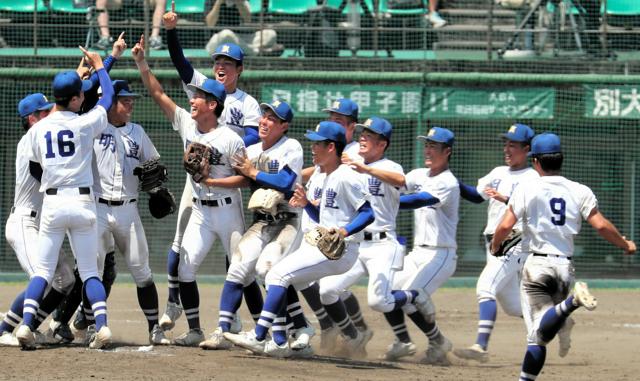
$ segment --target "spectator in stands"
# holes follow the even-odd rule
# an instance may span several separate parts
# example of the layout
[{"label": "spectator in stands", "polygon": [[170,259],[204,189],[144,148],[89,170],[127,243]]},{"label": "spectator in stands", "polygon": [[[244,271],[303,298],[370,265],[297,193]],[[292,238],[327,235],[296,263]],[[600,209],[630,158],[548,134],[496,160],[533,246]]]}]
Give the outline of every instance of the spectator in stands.
[{"label": "spectator in stands", "polygon": [[[100,32],[100,38],[93,48],[104,50],[108,49],[111,45],[112,41],[109,28],[109,11],[121,9],[123,0],[96,0],[96,9],[98,13],[97,20]],[[150,4],[155,6],[152,21],[152,33],[149,41],[151,49],[157,50],[162,48],[162,40],[160,36],[160,29],[163,15],[166,9],[166,0],[151,0]]]},{"label": "spectator in stands", "polygon": [[239,45],[247,55],[280,55],[285,48],[276,42],[277,36],[276,31],[272,29],[257,30],[256,32],[244,30],[239,30],[235,32],[227,28],[232,28],[238,26],[248,26],[251,22],[251,18],[249,1],[245,0],[208,0],[206,9],[212,8],[205,17],[206,24],[210,27],[214,27],[218,25],[223,29],[214,34],[210,39],[205,48],[209,54],[213,54],[217,46],[226,43],[233,43]]},{"label": "spectator in stands", "polygon": [[428,8],[430,12],[425,16],[432,25],[433,28],[440,28],[446,25],[447,21],[441,17],[437,10],[438,10],[438,4],[439,0],[429,0]]},{"label": "spectator in stands", "polygon": [[586,33],[586,46],[587,54],[593,56],[605,58],[615,58],[615,54],[606,50],[602,44],[599,31],[600,27],[600,16],[601,0],[574,0],[575,6],[581,6],[585,11],[584,17],[585,25],[585,30],[590,31],[597,31],[593,33]]}]

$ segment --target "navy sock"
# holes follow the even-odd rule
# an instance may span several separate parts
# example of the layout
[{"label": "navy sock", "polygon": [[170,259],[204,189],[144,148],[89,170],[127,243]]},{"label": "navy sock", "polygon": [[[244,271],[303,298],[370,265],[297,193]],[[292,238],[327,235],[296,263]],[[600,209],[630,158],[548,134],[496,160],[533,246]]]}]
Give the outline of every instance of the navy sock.
[{"label": "navy sock", "polygon": [[480,345],[485,351],[487,349],[489,340],[494,326],[497,315],[497,305],[495,300],[487,300],[479,303],[479,319],[478,323],[476,344]]},{"label": "navy sock", "polygon": [[137,287],[137,293],[139,305],[143,312],[147,320],[148,324],[148,329],[150,333],[153,328],[158,322],[158,306],[159,302],[158,299],[158,295],[155,283],[152,283],[144,287]]},{"label": "navy sock", "polygon": [[102,283],[105,290],[106,299],[110,294],[111,288],[115,281],[117,275],[115,257],[115,252],[108,252],[105,257],[104,270],[102,279]]},{"label": "navy sock", "polygon": [[395,310],[384,314],[387,321],[391,327],[394,334],[399,341],[404,343],[408,343],[411,341],[407,329],[405,322],[403,310]]},{"label": "navy sock", "polygon": [[199,313],[199,292],[197,282],[193,281],[194,282],[179,282],[180,295],[186,318],[190,329],[200,328]]},{"label": "navy sock", "polygon": [[407,304],[412,303],[418,294],[418,292],[414,290],[395,290],[391,292],[394,299],[394,309],[399,309],[403,306]]},{"label": "navy sock", "polygon": [[10,308],[3,320],[0,324],[0,334],[7,332],[12,332],[19,325],[22,320],[23,311],[25,295],[25,291],[18,294],[12,303]]},{"label": "navy sock", "polygon": [[82,292],[83,284],[82,282],[77,271],[78,270],[74,271],[75,277],[75,281],[74,285],[72,289],[67,295],[63,301],[59,304],[52,314],[53,319],[64,324],[69,324],[70,320],[73,316],[74,313],[80,304],[82,299]]},{"label": "navy sock", "polygon": [[31,328],[31,330],[35,330],[36,314],[44,295],[45,290],[47,286],[47,281],[43,278],[39,276],[34,276],[30,281],[26,289],[23,306],[23,323]]},{"label": "navy sock", "polygon": [[263,308],[264,302],[261,289],[257,282],[255,280],[243,289],[244,299],[254,321],[255,323],[259,318]]},{"label": "navy sock", "polygon": [[94,318],[93,311],[91,308],[91,304],[88,299],[84,287],[83,283],[83,298],[81,303],[78,308],[76,315],[76,320],[83,319],[86,321],[87,326],[96,324]]},{"label": "navy sock", "polygon": [[365,330],[368,328],[366,322],[365,322],[357,299],[354,294],[350,293],[350,294],[347,298],[343,300],[344,305],[349,316],[351,320],[356,327],[361,330]]},{"label": "navy sock", "polygon": [[39,327],[42,323],[53,311],[62,301],[66,295],[52,288],[50,288],[49,292],[45,295],[43,299],[37,312],[36,321],[36,328]]},{"label": "navy sock", "polygon": [[569,315],[579,307],[573,305],[574,296],[570,296],[569,298],[551,308],[546,311],[541,319],[538,330],[538,334],[543,341],[548,342],[552,340],[560,329],[561,329]]},{"label": "navy sock", "polygon": [[223,286],[219,306],[219,316],[218,325],[222,330],[224,332],[228,332],[235,315],[242,301],[242,294],[243,288],[242,284],[233,282],[226,280]]},{"label": "navy sock", "polygon": [[287,290],[285,287],[272,285],[268,287],[268,288],[263,310],[256,325],[255,332],[258,340],[264,340],[267,334],[278,314],[283,308],[283,307],[286,302],[286,296]]},{"label": "navy sock", "polygon": [[525,355],[519,380],[522,381],[534,381],[539,374],[545,362],[546,354],[546,347],[537,345],[527,345],[527,351]]},{"label": "navy sock", "polygon": [[357,337],[357,330],[355,326],[347,314],[344,304],[341,300],[339,300],[333,304],[325,305],[325,309],[331,318],[341,330],[344,335],[354,339]]},{"label": "navy sock", "polygon": [[307,288],[301,291],[302,294],[318,320],[321,330],[325,330],[333,327],[333,322],[327,313],[322,304],[320,298],[319,290],[319,286],[317,282]]},{"label": "navy sock", "polygon": [[179,254],[171,249],[170,249],[167,255],[167,263],[168,285],[168,300],[173,303],[180,304],[180,289],[178,274],[179,259]]},{"label": "navy sock", "polygon": [[85,281],[84,285],[85,293],[90,304],[94,316],[96,327],[96,332],[100,330],[102,327],[107,325],[107,316],[106,293],[102,282],[96,277],[91,277]]},{"label": "navy sock", "polygon": [[293,286],[289,286],[287,290],[287,302],[286,311],[290,317],[292,323],[295,329],[307,327],[307,323],[303,312],[297,292]]},{"label": "navy sock", "polygon": [[429,323],[420,312],[418,311],[408,315],[409,317],[424,334],[428,337],[429,341],[435,340],[439,341],[441,334],[437,325],[435,321]]}]

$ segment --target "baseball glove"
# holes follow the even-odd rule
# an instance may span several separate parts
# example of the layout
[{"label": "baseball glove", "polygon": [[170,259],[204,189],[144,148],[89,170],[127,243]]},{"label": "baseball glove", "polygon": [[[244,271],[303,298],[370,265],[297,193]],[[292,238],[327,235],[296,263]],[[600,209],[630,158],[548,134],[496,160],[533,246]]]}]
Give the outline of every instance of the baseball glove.
[{"label": "baseball glove", "polygon": [[186,172],[190,174],[195,182],[200,182],[204,178],[203,169],[210,157],[210,148],[203,144],[196,142],[191,142],[185,151],[183,159],[183,164]]},{"label": "baseball glove", "polygon": [[159,159],[153,159],[145,162],[133,169],[133,174],[139,178],[139,185],[138,190],[141,191],[148,192],[155,188],[160,186],[168,180],[168,172],[166,167],[159,162]]},{"label": "baseball glove", "polygon": [[318,226],[304,234],[304,237],[307,243],[318,248],[318,250],[330,260],[336,260],[341,258],[344,253],[345,247],[344,239],[337,228],[332,228],[328,229],[322,226]]},{"label": "baseball glove", "polygon": [[266,214],[275,215],[277,212],[277,208],[278,204],[284,200],[284,194],[276,190],[272,189],[258,188],[252,195],[249,201],[248,210],[259,211]]},{"label": "baseball glove", "polygon": [[160,219],[170,214],[174,213],[177,209],[174,196],[167,188],[163,187],[156,187],[148,192],[150,197],[149,198],[149,210],[151,214],[154,218]]},{"label": "baseball glove", "polygon": [[493,255],[497,257],[503,256],[505,255],[522,240],[522,233],[514,230],[512,230],[510,234],[502,241],[497,251]]}]

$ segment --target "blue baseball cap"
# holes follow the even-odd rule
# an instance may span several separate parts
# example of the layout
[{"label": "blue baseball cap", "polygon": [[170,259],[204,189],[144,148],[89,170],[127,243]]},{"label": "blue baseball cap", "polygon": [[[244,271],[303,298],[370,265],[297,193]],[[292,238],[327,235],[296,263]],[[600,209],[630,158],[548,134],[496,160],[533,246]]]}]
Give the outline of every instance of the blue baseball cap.
[{"label": "blue baseball cap", "polygon": [[70,97],[79,93],[87,91],[92,88],[93,84],[90,80],[82,80],[75,71],[65,71],[59,73],[55,76],[52,85],[54,98],[65,98]]},{"label": "blue baseball cap", "polygon": [[331,107],[322,110],[325,112],[332,112],[351,117],[357,121],[359,109],[357,103],[350,99],[346,98],[336,99],[332,104]]},{"label": "blue baseball cap", "polygon": [[197,90],[199,90],[205,93],[213,96],[219,100],[220,100],[223,104],[226,98],[226,93],[225,89],[223,85],[217,81],[212,79],[207,79],[200,85],[188,84],[187,87],[190,90],[194,92]]},{"label": "blue baseball cap", "polygon": [[226,43],[217,46],[211,58],[215,60],[219,56],[225,56],[237,61],[238,61],[241,65],[244,57],[244,53],[241,47],[235,44],[231,43]]},{"label": "blue baseball cap", "polygon": [[131,92],[129,86],[128,82],[125,80],[113,80],[112,83],[114,90],[115,95],[121,97],[139,97],[140,95],[136,93]]},{"label": "blue baseball cap", "polygon": [[453,132],[445,128],[439,127],[432,127],[426,136],[418,136],[417,138],[421,140],[430,141],[441,143],[445,144],[449,146],[453,146],[455,137]]},{"label": "blue baseball cap", "polygon": [[293,112],[289,104],[286,102],[277,99],[269,103],[261,103],[260,106],[262,110],[270,109],[277,117],[283,121],[287,122],[291,122],[294,116]]},{"label": "blue baseball cap", "polygon": [[364,129],[369,130],[377,134],[382,136],[388,140],[390,140],[392,132],[392,126],[390,122],[385,119],[373,116],[368,119],[362,124],[356,124],[356,128]]},{"label": "blue baseball cap", "polygon": [[501,134],[502,138],[512,141],[517,142],[527,143],[531,141],[535,134],[533,130],[528,126],[520,123],[516,123],[510,127],[507,133]]},{"label": "blue baseball cap", "polygon": [[54,106],[54,103],[49,102],[43,93],[34,93],[28,95],[19,102],[18,107],[18,112],[20,117],[23,118],[28,116],[36,111],[49,110]]},{"label": "blue baseball cap", "polygon": [[305,137],[310,140],[315,141],[322,141],[329,140],[342,143],[346,145],[346,141],[345,130],[341,125],[335,122],[329,121],[322,121],[316,127],[315,131],[307,130]]},{"label": "blue baseball cap", "polygon": [[532,139],[531,146],[531,150],[528,154],[528,156],[532,156],[541,154],[562,153],[560,139],[556,134],[550,133],[543,133],[537,135]]}]

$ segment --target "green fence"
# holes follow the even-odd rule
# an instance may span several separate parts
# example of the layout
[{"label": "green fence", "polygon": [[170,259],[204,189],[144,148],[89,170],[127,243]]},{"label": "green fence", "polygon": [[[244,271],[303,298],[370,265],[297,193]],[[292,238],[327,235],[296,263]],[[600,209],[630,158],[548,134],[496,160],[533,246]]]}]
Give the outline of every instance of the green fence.
[{"label": "green fence", "polygon": [[[241,87],[262,101],[269,101],[273,95],[289,100],[297,113],[290,134],[308,147],[302,136],[306,129],[313,128],[324,115],[320,110],[336,97],[352,97],[360,103],[363,118],[376,114],[389,119],[394,124],[394,134],[389,153],[390,158],[401,163],[406,172],[422,165],[422,149],[414,138],[435,124],[455,131],[456,142],[450,168],[459,179],[470,184],[503,162],[502,143],[498,136],[516,121],[529,124],[538,132],[553,131],[561,136],[566,157],[564,175],[591,187],[598,198],[601,210],[630,238],[638,237],[638,220],[636,208],[639,200],[637,172],[640,108],[639,99],[640,76],[589,76],[502,74],[397,72],[253,71],[242,74]],[[39,91],[49,94],[51,79],[56,70],[0,69],[0,91],[2,95],[0,121],[5,128],[0,156],[2,161],[0,218],[6,222],[13,200],[15,147],[22,133],[16,113],[17,101],[27,93]],[[621,252],[601,239],[587,224],[576,240],[576,265],[580,276],[636,278],[640,266],[635,258],[622,257]],[[179,137],[149,97],[137,101],[132,120],[143,125],[156,145],[170,171],[170,188],[179,199],[185,177],[181,162],[181,145]],[[482,232],[486,218],[486,206],[461,202],[458,232],[458,276],[478,276],[485,260]],[[175,215],[159,220],[150,218],[143,195],[140,206],[151,253],[152,269],[160,275],[165,271],[165,254],[171,243],[175,227]],[[156,70],[167,93],[178,103],[186,107],[187,101],[174,70]],[[224,261],[220,247],[218,243],[201,268],[203,273],[216,274],[224,272]],[[20,271],[10,246],[4,242],[0,247],[0,272]],[[145,94],[136,71],[113,69],[112,78],[129,78],[135,91]],[[413,221],[411,212],[402,212],[399,218],[399,232],[411,238]],[[306,151],[305,160],[309,165],[310,155]],[[210,74],[210,68],[202,68],[204,74]]]}]

